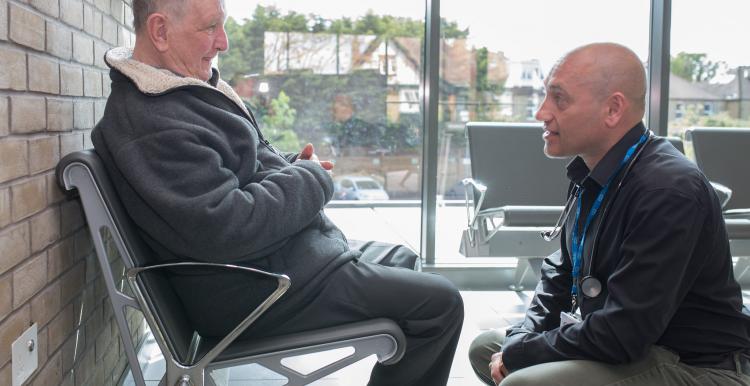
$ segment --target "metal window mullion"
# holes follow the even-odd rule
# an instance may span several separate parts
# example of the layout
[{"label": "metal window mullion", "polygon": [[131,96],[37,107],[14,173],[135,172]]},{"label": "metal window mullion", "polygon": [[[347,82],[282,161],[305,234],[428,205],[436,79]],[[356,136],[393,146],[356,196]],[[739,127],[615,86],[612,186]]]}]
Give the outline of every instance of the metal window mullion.
[{"label": "metal window mullion", "polygon": [[649,94],[647,112],[648,126],[659,135],[664,136],[668,135],[669,97],[670,55],[671,21],[671,0],[651,0],[650,32],[649,37],[649,63],[648,67],[649,79]]},{"label": "metal window mullion", "polygon": [[439,0],[426,0],[425,33],[425,49],[423,59],[422,101],[423,121],[422,169],[421,178],[422,185],[421,196],[421,232],[420,253],[427,264],[435,264],[436,201],[437,189],[438,117],[440,24],[440,17]]}]

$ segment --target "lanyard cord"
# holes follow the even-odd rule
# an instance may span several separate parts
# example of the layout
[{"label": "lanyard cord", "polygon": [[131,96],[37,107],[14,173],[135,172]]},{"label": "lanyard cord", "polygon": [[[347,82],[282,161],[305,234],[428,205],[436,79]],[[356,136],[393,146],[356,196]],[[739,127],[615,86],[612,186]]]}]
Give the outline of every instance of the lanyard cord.
[{"label": "lanyard cord", "polygon": [[573,225],[572,236],[571,257],[573,265],[572,270],[572,274],[573,278],[572,283],[571,293],[573,305],[572,310],[574,312],[576,308],[578,292],[578,283],[581,269],[582,257],[587,231],[589,226],[596,215],[608,191],[612,181],[632,157],[639,145],[645,142],[649,135],[646,131],[637,142],[630,147],[621,161],[617,169],[612,173],[603,187],[597,196],[588,214],[579,239],[578,232],[578,225],[580,216],[582,199],[584,189],[582,188],[578,196],[577,203],[576,214]]}]

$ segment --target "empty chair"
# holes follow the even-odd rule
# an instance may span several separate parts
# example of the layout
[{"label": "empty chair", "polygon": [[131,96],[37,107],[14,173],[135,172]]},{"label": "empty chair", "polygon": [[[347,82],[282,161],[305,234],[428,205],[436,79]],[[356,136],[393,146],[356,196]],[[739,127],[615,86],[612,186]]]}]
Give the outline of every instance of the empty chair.
[{"label": "empty chair", "polygon": [[730,241],[730,246],[733,256],[740,258],[735,268],[735,274],[738,281],[750,270],[750,180],[746,168],[750,161],[750,128],[725,128],[695,127],[686,130],[686,138],[691,141],[696,163],[715,187],[720,197],[724,194],[726,196],[723,207],[725,220]]},{"label": "empty chair", "polygon": [[[211,377],[205,377],[212,370],[245,364],[256,363],[286,377],[289,385],[301,385],[310,383],[374,353],[380,363],[397,363],[405,349],[405,336],[395,322],[387,319],[376,319],[329,328],[257,340],[235,340],[238,336],[279,299],[291,284],[288,276],[235,265],[190,262],[153,265],[152,252],[139,235],[137,229],[125,211],[97,154],[91,149],[70,154],[62,159],[57,167],[58,182],[67,190],[76,189],[80,197],[126,353],[134,379],[139,386],[145,383],[131,337],[136,335],[126,314],[126,308],[133,308],[142,312],[165,358],[167,372],[159,385],[203,386],[213,384]],[[248,310],[248,316],[233,330],[220,340],[206,339],[198,335],[190,324],[182,305],[166,278],[167,270],[192,270],[196,267],[247,273],[249,280],[262,276],[275,278],[279,286],[254,310]],[[303,373],[285,365],[282,359],[339,348],[350,348],[351,354],[312,372]],[[128,286],[121,278],[127,276]]]},{"label": "empty chair", "polygon": [[570,182],[566,176],[567,159],[550,159],[543,154],[542,124],[510,123],[483,123],[469,122],[467,126],[470,150],[472,178],[464,180],[467,188],[467,227],[462,236],[461,251],[465,256],[515,257],[519,259],[513,289],[521,290],[524,277],[531,269],[538,277],[542,259],[559,248],[559,242],[546,242],[540,236],[541,231],[551,229],[562,212]]}]

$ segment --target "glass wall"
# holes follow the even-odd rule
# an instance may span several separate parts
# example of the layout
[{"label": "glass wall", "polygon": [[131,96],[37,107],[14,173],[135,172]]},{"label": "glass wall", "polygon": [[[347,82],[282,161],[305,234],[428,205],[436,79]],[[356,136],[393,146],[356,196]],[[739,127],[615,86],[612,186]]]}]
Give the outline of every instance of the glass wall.
[{"label": "glass wall", "polygon": [[[231,48],[219,57],[219,67],[223,78],[231,84],[254,112],[264,134],[281,151],[297,152],[308,142],[313,144],[319,158],[334,161],[335,197],[326,211],[351,239],[376,239],[407,244],[419,250],[419,212],[422,114],[420,100],[425,3],[417,0],[395,1],[324,2],[227,0],[227,31]],[[372,208],[393,205],[394,201],[401,202],[399,210],[376,210]]]},{"label": "glass wall", "polygon": [[[459,251],[460,233],[466,222],[466,210],[456,200],[463,200],[465,192],[460,180],[471,175],[471,165],[465,131],[466,122],[535,122],[534,113],[545,95],[543,82],[554,62],[568,50],[587,43],[602,41],[618,42],[632,48],[646,65],[648,60],[649,40],[649,0],[625,1],[584,0],[573,2],[563,2],[551,0],[519,0],[488,3],[480,0],[441,0],[440,92],[438,168],[437,191],[444,201],[437,211],[437,261],[465,258]],[[523,166],[523,160],[519,159],[519,163],[497,165],[497,168],[518,168]],[[542,152],[543,142],[540,130],[538,146],[528,152]],[[518,187],[495,187],[495,189],[515,189]],[[561,206],[565,197],[560,197]]]},{"label": "glass wall", "polygon": [[750,2],[743,0],[715,0],[708,6],[700,2],[673,2],[672,11],[671,51],[668,125],[670,134],[681,136],[686,128],[693,126],[724,127],[750,127],[750,49],[742,44],[743,38],[750,35],[750,25],[747,21],[747,16],[750,11]]}]

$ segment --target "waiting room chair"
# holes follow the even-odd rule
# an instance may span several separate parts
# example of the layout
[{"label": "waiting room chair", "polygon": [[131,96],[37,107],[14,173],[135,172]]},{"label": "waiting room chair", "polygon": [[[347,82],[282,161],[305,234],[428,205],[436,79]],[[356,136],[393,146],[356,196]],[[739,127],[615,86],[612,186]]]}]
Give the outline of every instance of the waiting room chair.
[{"label": "waiting room chair", "polygon": [[472,178],[463,179],[466,192],[467,226],[462,235],[461,253],[468,257],[518,257],[514,283],[510,289],[522,290],[524,277],[531,271],[539,278],[543,258],[559,249],[559,241],[547,242],[541,238],[540,233],[553,227],[561,213],[566,199],[569,182],[566,176],[566,165],[569,159],[550,159],[543,154],[542,124],[481,122],[468,122],[466,128],[469,141]]},{"label": "waiting room chair", "polygon": [[[291,284],[288,276],[236,265],[193,262],[166,264],[154,264],[154,254],[141,238],[135,225],[126,213],[99,157],[92,149],[69,154],[60,161],[56,169],[58,181],[66,191],[76,189],[80,197],[126,354],[136,384],[142,386],[145,382],[132,338],[136,333],[129,323],[125,309],[132,308],[142,312],[165,359],[167,372],[159,385],[199,386],[215,384],[209,372],[218,369],[253,363],[263,366],[287,378],[287,385],[305,385],[373,354],[383,365],[399,362],[405,350],[405,336],[396,323],[387,319],[376,319],[329,328],[255,340],[236,340],[239,335],[249,327],[284,294]],[[197,334],[189,322],[182,304],[170,285],[165,270],[191,269],[196,267],[247,272],[249,281],[257,275],[275,278],[279,286],[254,310],[248,310],[248,316],[233,330],[220,340],[206,339]],[[304,373],[284,365],[286,358],[347,347],[351,354],[311,372]]]},{"label": "waiting room chair", "polygon": [[721,199],[732,255],[738,259],[735,269],[735,276],[738,281],[750,270],[750,179],[745,168],[750,164],[750,129],[743,128],[694,127],[686,129],[686,139],[691,142],[696,163],[711,182]]}]

